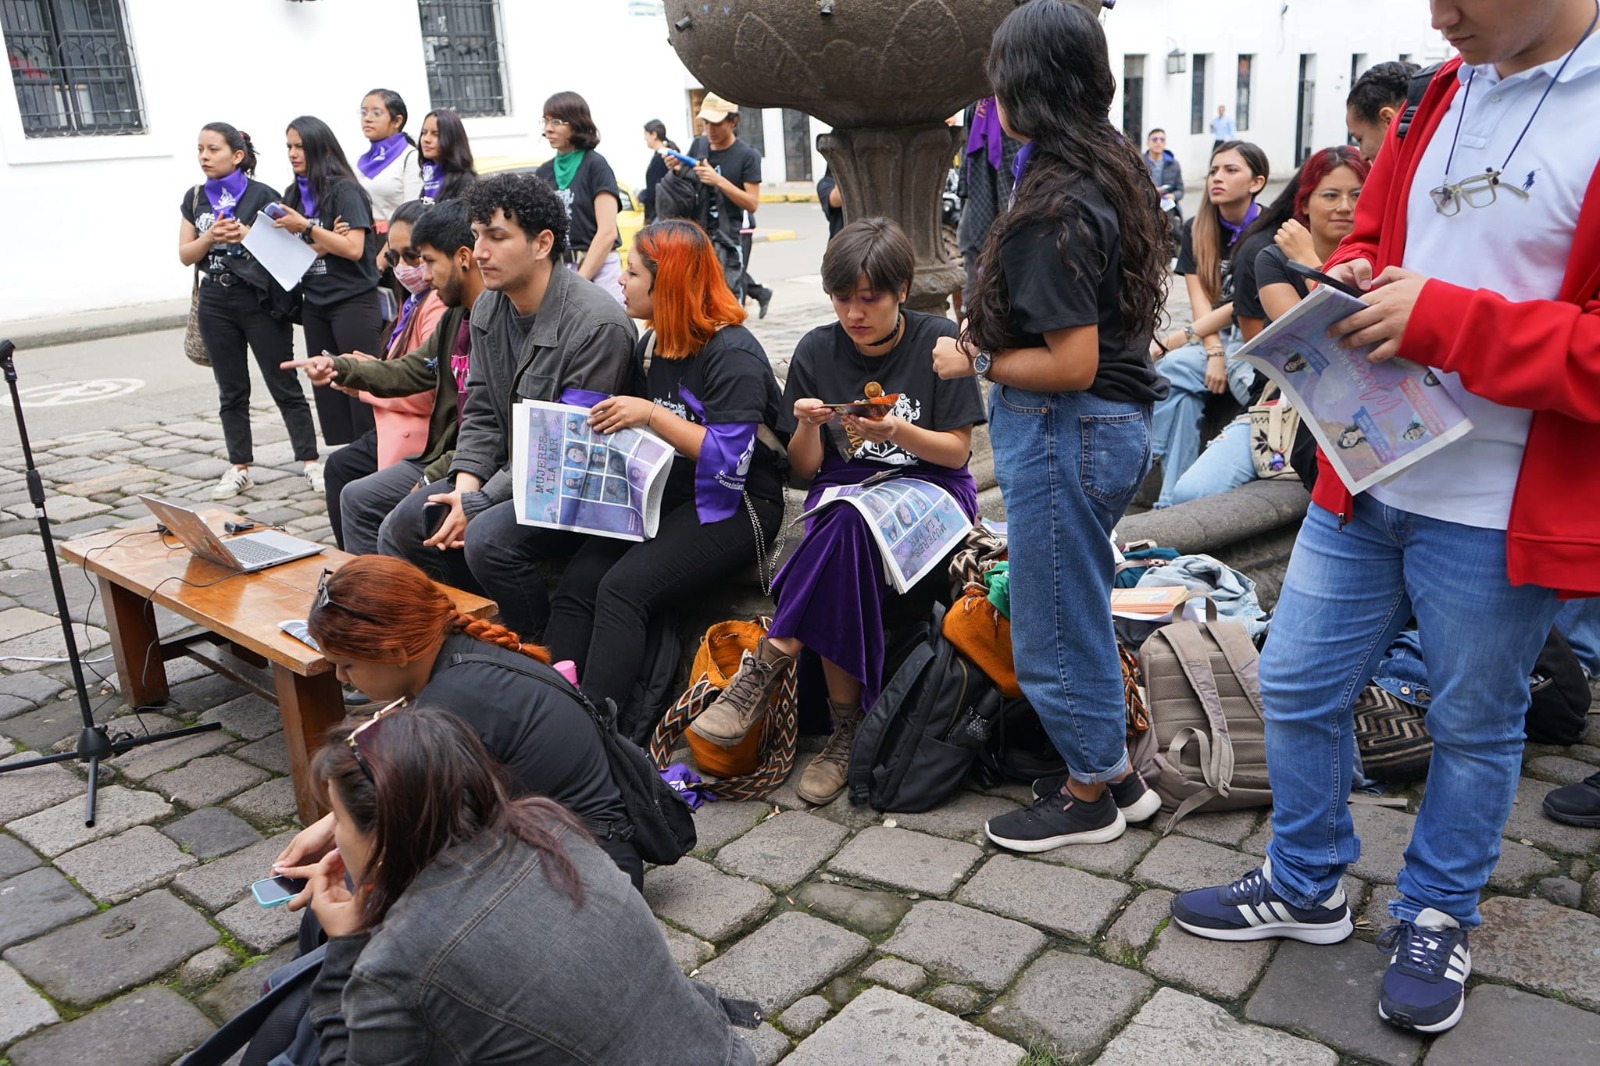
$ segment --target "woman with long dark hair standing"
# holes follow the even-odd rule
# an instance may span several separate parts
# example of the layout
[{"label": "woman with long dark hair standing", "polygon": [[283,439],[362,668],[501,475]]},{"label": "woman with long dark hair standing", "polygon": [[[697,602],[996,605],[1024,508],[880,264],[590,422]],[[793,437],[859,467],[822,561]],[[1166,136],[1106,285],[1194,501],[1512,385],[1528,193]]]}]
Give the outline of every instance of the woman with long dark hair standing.
[{"label": "woman with long dark hair standing", "polygon": [[[274,223],[301,237],[318,254],[302,281],[302,320],[308,354],[380,351],[382,319],[373,243],[367,237],[374,224],[371,204],[329,126],[317,117],[301,116],[288,125],[285,142],[295,182],[284,191],[285,215]],[[348,443],[376,425],[370,408],[357,398],[329,388],[314,393],[323,439],[330,446]],[[312,485],[320,495],[324,490],[320,469]]]},{"label": "woman with long dark hair standing", "polygon": [[1149,465],[1151,406],[1166,392],[1147,351],[1165,296],[1167,238],[1155,190],[1135,149],[1107,119],[1116,88],[1100,23],[1082,8],[1059,0],[1034,0],[1011,13],[996,31],[988,64],[1002,126],[1025,146],[1018,155],[1016,199],[990,230],[963,337],[937,342],[934,363],[941,376],[984,375],[992,381],[990,434],[1009,523],[1012,637],[1018,681],[1068,768],[1067,777],[1035,783],[1042,796],[1033,806],[989,820],[989,839],[1016,851],[1039,852],[1068,844],[1108,842],[1159,808],[1159,800],[1131,767],[1126,747],[1123,683],[1109,602],[1114,563],[1109,536],[1137,490]]},{"label": "woman with long dark hair standing", "polygon": [[359,182],[370,200],[376,233],[384,233],[391,215],[399,205],[421,197],[422,185],[416,144],[404,130],[409,116],[404,100],[393,90],[378,88],[369,92],[361,102],[361,130],[371,146],[356,161]]},{"label": "woman with long dark hair standing", "polygon": [[285,313],[269,308],[275,284],[240,245],[261,208],[276,200],[276,191],[252,178],[257,161],[254,147],[247,135],[227,123],[215,122],[202,127],[198,140],[199,161],[206,182],[187,191],[181,204],[180,259],[185,265],[200,264],[199,328],[209,354],[218,390],[229,467],[212,489],[213,500],[231,499],[253,484],[248,469],[254,458],[249,409],[251,386],[247,350],[253,352],[265,382],[285,422],[296,459],[302,461],[314,488],[321,476],[311,410],[294,372],[280,369],[279,363],[293,358],[293,328]]},{"label": "woman with long dark hair standing", "polygon": [[618,213],[620,206],[620,191],[610,164],[595,150],[601,138],[585,99],[575,92],[559,92],[549,98],[544,105],[544,134],[557,156],[537,169],[536,176],[555,189],[569,216],[568,250],[563,255],[568,266],[621,303]]},{"label": "woman with long dark hair standing", "polygon": [[639,202],[647,224],[656,221],[655,200],[655,187],[669,173],[663,155],[664,150],[679,151],[679,146],[668,137],[665,125],[660,119],[651,119],[643,126],[645,146],[653,153],[647,168],[644,187],[639,196]]},{"label": "woman with long dark hair standing", "polygon": [[476,179],[475,162],[464,125],[459,115],[453,109],[443,108],[428,112],[423,121],[419,141],[421,198],[429,204],[459,198]]}]

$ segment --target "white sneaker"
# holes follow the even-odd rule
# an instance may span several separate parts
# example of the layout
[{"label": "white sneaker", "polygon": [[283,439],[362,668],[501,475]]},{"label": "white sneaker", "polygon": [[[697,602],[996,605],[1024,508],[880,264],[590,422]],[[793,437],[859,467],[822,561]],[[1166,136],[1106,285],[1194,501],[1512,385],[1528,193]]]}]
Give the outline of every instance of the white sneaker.
[{"label": "white sneaker", "polygon": [[250,488],[253,484],[248,468],[230,467],[221,476],[211,492],[212,500],[225,500],[241,494],[245,489]]},{"label": "white sneaker", "polygon": [[315,494],[322,495],[325,491],[325,480],[322,467],[320,462],[314,462],[304,466],[304,474]]}]

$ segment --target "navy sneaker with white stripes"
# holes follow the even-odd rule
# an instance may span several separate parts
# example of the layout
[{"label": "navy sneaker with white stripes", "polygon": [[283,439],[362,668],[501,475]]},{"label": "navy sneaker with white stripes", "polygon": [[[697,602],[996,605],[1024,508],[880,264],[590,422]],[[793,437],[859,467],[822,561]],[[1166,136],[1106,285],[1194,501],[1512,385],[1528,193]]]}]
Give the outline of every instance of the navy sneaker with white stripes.
[{"label": "navy sneaker with white stripes", "polygon": [[1342,886],[1327,899],[1309,909],[1296,906],[1277,894],[1270,884],[1270,861],[1231,884],[1184,892],[1173,899],[1171,909],[1175,923],[1192,934],[1216,940],[1237,941],[1284,938],[1320,945],[1339,943],[1349,937],[1355,928]]},{"label": "navy sneaker with white stripes", "polygon": [[1464,1007],[1464,985],[1471,972],[1471,958],[1466,933],[1452,917],[1427,907],[1412,921],[1402,921],[1386,930],[1378,940],[1379,948],[1393,949],[1389,967],[1383,978],[1378,1011],[1380,1018],[1396,1026],[1424,1033],[1439,1033],[1454,1027],[1461,1018]]}]

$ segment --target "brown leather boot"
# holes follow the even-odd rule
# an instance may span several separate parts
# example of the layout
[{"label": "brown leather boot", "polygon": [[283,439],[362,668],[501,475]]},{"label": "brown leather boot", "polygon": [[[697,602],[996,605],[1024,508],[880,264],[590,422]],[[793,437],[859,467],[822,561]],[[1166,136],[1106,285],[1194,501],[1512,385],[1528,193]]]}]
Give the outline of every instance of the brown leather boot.
[{"label": "brown leather boot", "polygon": [[755,654],[744,653],[740,668],[721,695],[690,723],[690,730],[702,737],[726,746],[742,739],[766,714],[773,694],[793,660],[762,637]]},{"label": "brown leather boot", "polygon": [[833,730],[823,750],[806,767],[796,785],[796,794],[803,800],[814,805],[823,805],[833,800],[846,786],[849,760],[855,737],[863,718],[862,710],[859,704],[841,705],[829,699],[828,704],[833,723]]}]

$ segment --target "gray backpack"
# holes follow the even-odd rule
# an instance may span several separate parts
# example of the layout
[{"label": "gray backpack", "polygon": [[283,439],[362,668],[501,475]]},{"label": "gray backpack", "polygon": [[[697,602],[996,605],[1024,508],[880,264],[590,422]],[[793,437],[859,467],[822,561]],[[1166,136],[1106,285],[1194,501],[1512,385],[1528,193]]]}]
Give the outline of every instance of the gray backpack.
[{"label": "gray backpack", "polygon": [[1190,813],[1271,806],[1271,794],[1266,765],[1263,712],[1257,672],[1258,654],[1242,623],[1223,621],[1201,623],[1181,621],[1160,628],[1143,645],[1140,656],[1152,726],[1161,755],[1161,775],[1152,785],[1161,797],[1166,833]]}]

